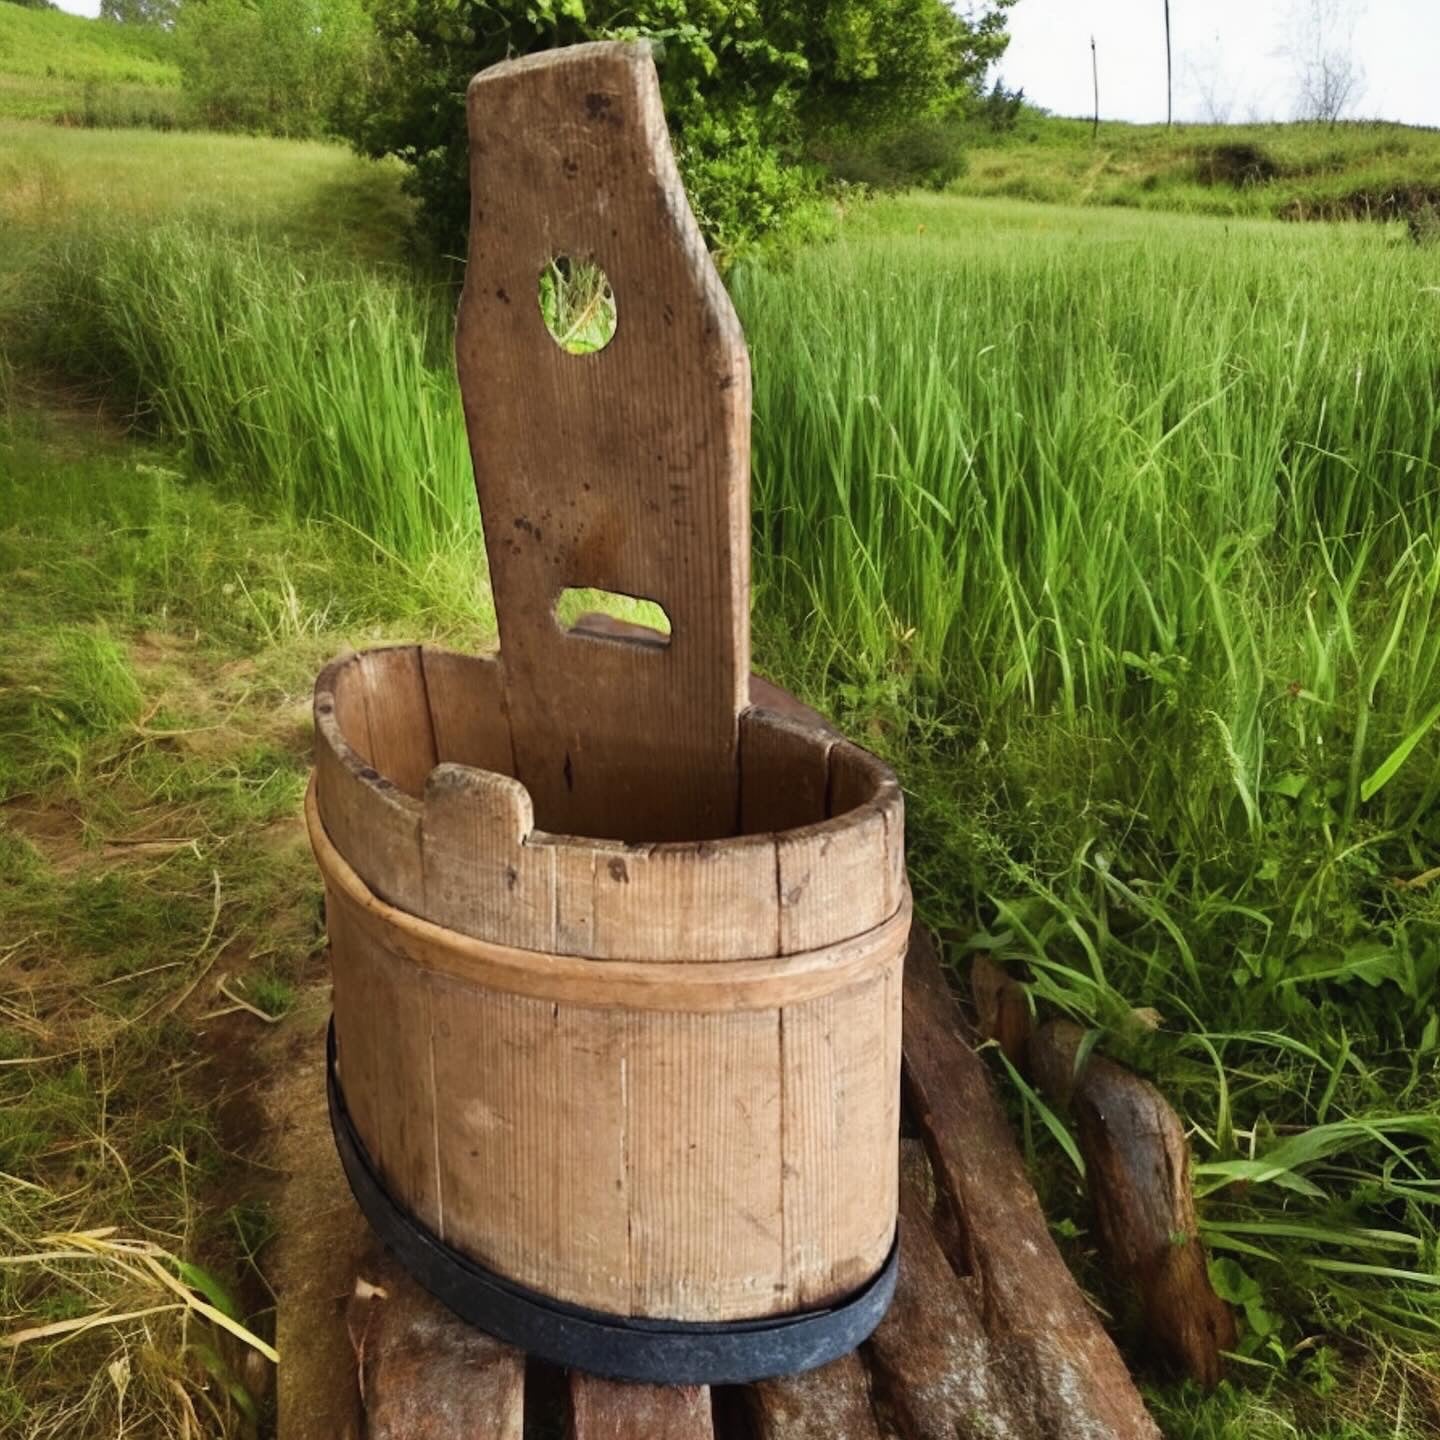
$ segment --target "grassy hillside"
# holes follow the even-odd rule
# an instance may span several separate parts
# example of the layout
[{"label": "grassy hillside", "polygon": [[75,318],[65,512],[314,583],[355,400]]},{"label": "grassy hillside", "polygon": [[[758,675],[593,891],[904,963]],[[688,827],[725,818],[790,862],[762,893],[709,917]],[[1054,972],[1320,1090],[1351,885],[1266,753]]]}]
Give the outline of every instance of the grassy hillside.
[{"label": "grassy hillside", "polygon": [[196,132],[165,134],[109,129],[84,130],[0,118],[0,278],[31,247],[53,248],[58,238],[101,223],[146,226],[181,218],[216,227],[282,237],[309,247],[336,247],[367,260],[400,260],[407,254],[412,204],[400,191],[400,164],[364,160],[339,144]]},{"label": "grassy hillside", "polygon": [[1338,125],[1294,124],[1165,127],[1102,123],[1095,139],[1088,121],[1040,116],[1027,113],[1015,133],[981,140],[970,153],[968,173],[954,188],[965,194],[1077,205],[1115,205],[1227,215],[1271,216],[1291,219],[1402,218],[1440,203],[1440,131],[1375,122]]},{"label": "grassy hillside", "polygon": [[32,10],[0,0],[0,116],[52,119],[68,117],[81,124],[88,111],[92,118],[154,124],[174,115],[179,96],[179,72],[172,60],[170,35],[156,29],[103,23],[54,11]]}]

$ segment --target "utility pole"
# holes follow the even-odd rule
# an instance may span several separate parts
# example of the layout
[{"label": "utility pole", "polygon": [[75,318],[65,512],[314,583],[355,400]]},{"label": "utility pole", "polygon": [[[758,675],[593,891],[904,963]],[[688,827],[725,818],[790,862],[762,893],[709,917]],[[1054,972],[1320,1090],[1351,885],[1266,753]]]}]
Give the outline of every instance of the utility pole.
[{"label": "utility pole", "polygon": [[1092,60],[1092,72],[1094,87],[1094,118],[1092,130],[1092,140],[1098,139],[1099,109],[1098,61],[1095,38],[1092,32],[1091,40]]},{"label": "utility pole", "polygon": [[1165,28],[1166,38],[1167,82],[1167,129],[1172,128],[1173,122],[1173,78],[1171,32],[1170,0],[1164,0]]}]

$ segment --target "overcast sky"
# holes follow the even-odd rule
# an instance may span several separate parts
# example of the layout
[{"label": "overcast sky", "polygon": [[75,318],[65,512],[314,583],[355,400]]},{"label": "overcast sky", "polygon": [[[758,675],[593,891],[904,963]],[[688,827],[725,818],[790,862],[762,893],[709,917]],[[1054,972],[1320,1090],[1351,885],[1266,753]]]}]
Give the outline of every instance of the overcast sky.
[{"label": "overcast sky", "polygon": [[[1089,41],[1095,35],[1100,72],[1101,113],[1103,117],[1141,121],[1165,119],[1164,0],[1019,0],[1011,14],[1012,43],[1000,68],[1009,86],[1023,86],[1031,100],[1061,114],[1089,114],[1093,105]],[[1294,23],[1295,12],[1310,9],[1308,0],[1170,0],[1174,55],[1176,119],[1208,119],[1209,97],[1235,121],[1293,118],[1296,95],[1295,62],[1290,56],[1304,34]],[[1440,0],[1330,0],[1342,19],[1333,29],[1331,44],[1348,46],[1363,71],[1363,88],[1353,112],[1359,115],[1440,126]]]},{"label": "overcast sky", "polygon": [[[1092,104],[1089,40],[1093,32],[1098,49],[1102,116],[1147,122],[1165,118],[1163,0],[1018,0],[1009,20],[1013,39],[1000,71],[1010,86],[1023,86],[1031,100],[1061,114],[1089,114]],[[1292,118],[1295,106],[1295,64],[1289,55],[1301,38],[1292,17],[1313,0],[1171,0],[1177,119],[1206,119],[1213,110],[1228,111],[1231,120]],[[1332,43],[1349,45],[1363,72],[1363,87],[1354,111],[1359,115],[1440,126],[1440,0],[1322,0],[1352,17],[1336,28]],[[94,16],[100,0],[60,0],[63,9]]]}]

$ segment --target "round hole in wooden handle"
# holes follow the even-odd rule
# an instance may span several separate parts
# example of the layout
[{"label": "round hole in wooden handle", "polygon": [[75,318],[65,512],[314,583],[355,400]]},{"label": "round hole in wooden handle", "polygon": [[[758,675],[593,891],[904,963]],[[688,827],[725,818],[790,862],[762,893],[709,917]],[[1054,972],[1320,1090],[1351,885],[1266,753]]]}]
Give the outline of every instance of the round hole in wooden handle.
[{"label": "round hole in wooden handle", "polygon": [[[654,67],[645,46],[604,42],[504,61],[475,77],[469,92],[472,207],[467,277],[457,325],[457,357],[497,611],[518,778],[529,788],[541,829],[657,840],[710,838],[735,832],[737,821],[737,716],[747,703],[748,663],[750,369],[740,326],[688,206],[669,145]],[[609,344],[577,354],[555,343],[536,298],[537,278],[558,258],[604,271],[617,320]],[[667,647],[618,644],[555,624],[553,600],[567,586],[658,598],[672,623]]]}]

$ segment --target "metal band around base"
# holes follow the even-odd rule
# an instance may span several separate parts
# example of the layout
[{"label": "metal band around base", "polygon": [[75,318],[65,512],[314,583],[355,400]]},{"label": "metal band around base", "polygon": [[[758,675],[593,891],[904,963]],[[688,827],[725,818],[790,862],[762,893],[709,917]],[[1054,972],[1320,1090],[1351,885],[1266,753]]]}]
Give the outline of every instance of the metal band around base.
[{"label": "metal band around base", "polygon": [[618,1316],[562,1302],[503,1278],[445,1244],[389,1197],[348,1114],[336,1069],[333,1019],[327,1039],[327,1088],[331,1123],[342,1164],[357,1202],[375,1231],[414,1279],[461,1318],[496,1337],[546,1361],[618,1380],[664,1384],[736,1384],[813,1369],[849,1353],[873,1332],[893,1299],[898,1269],[898,1240],[878,1273],[861,1289],[834,1307],[739,1322],[700,1323]]}]

